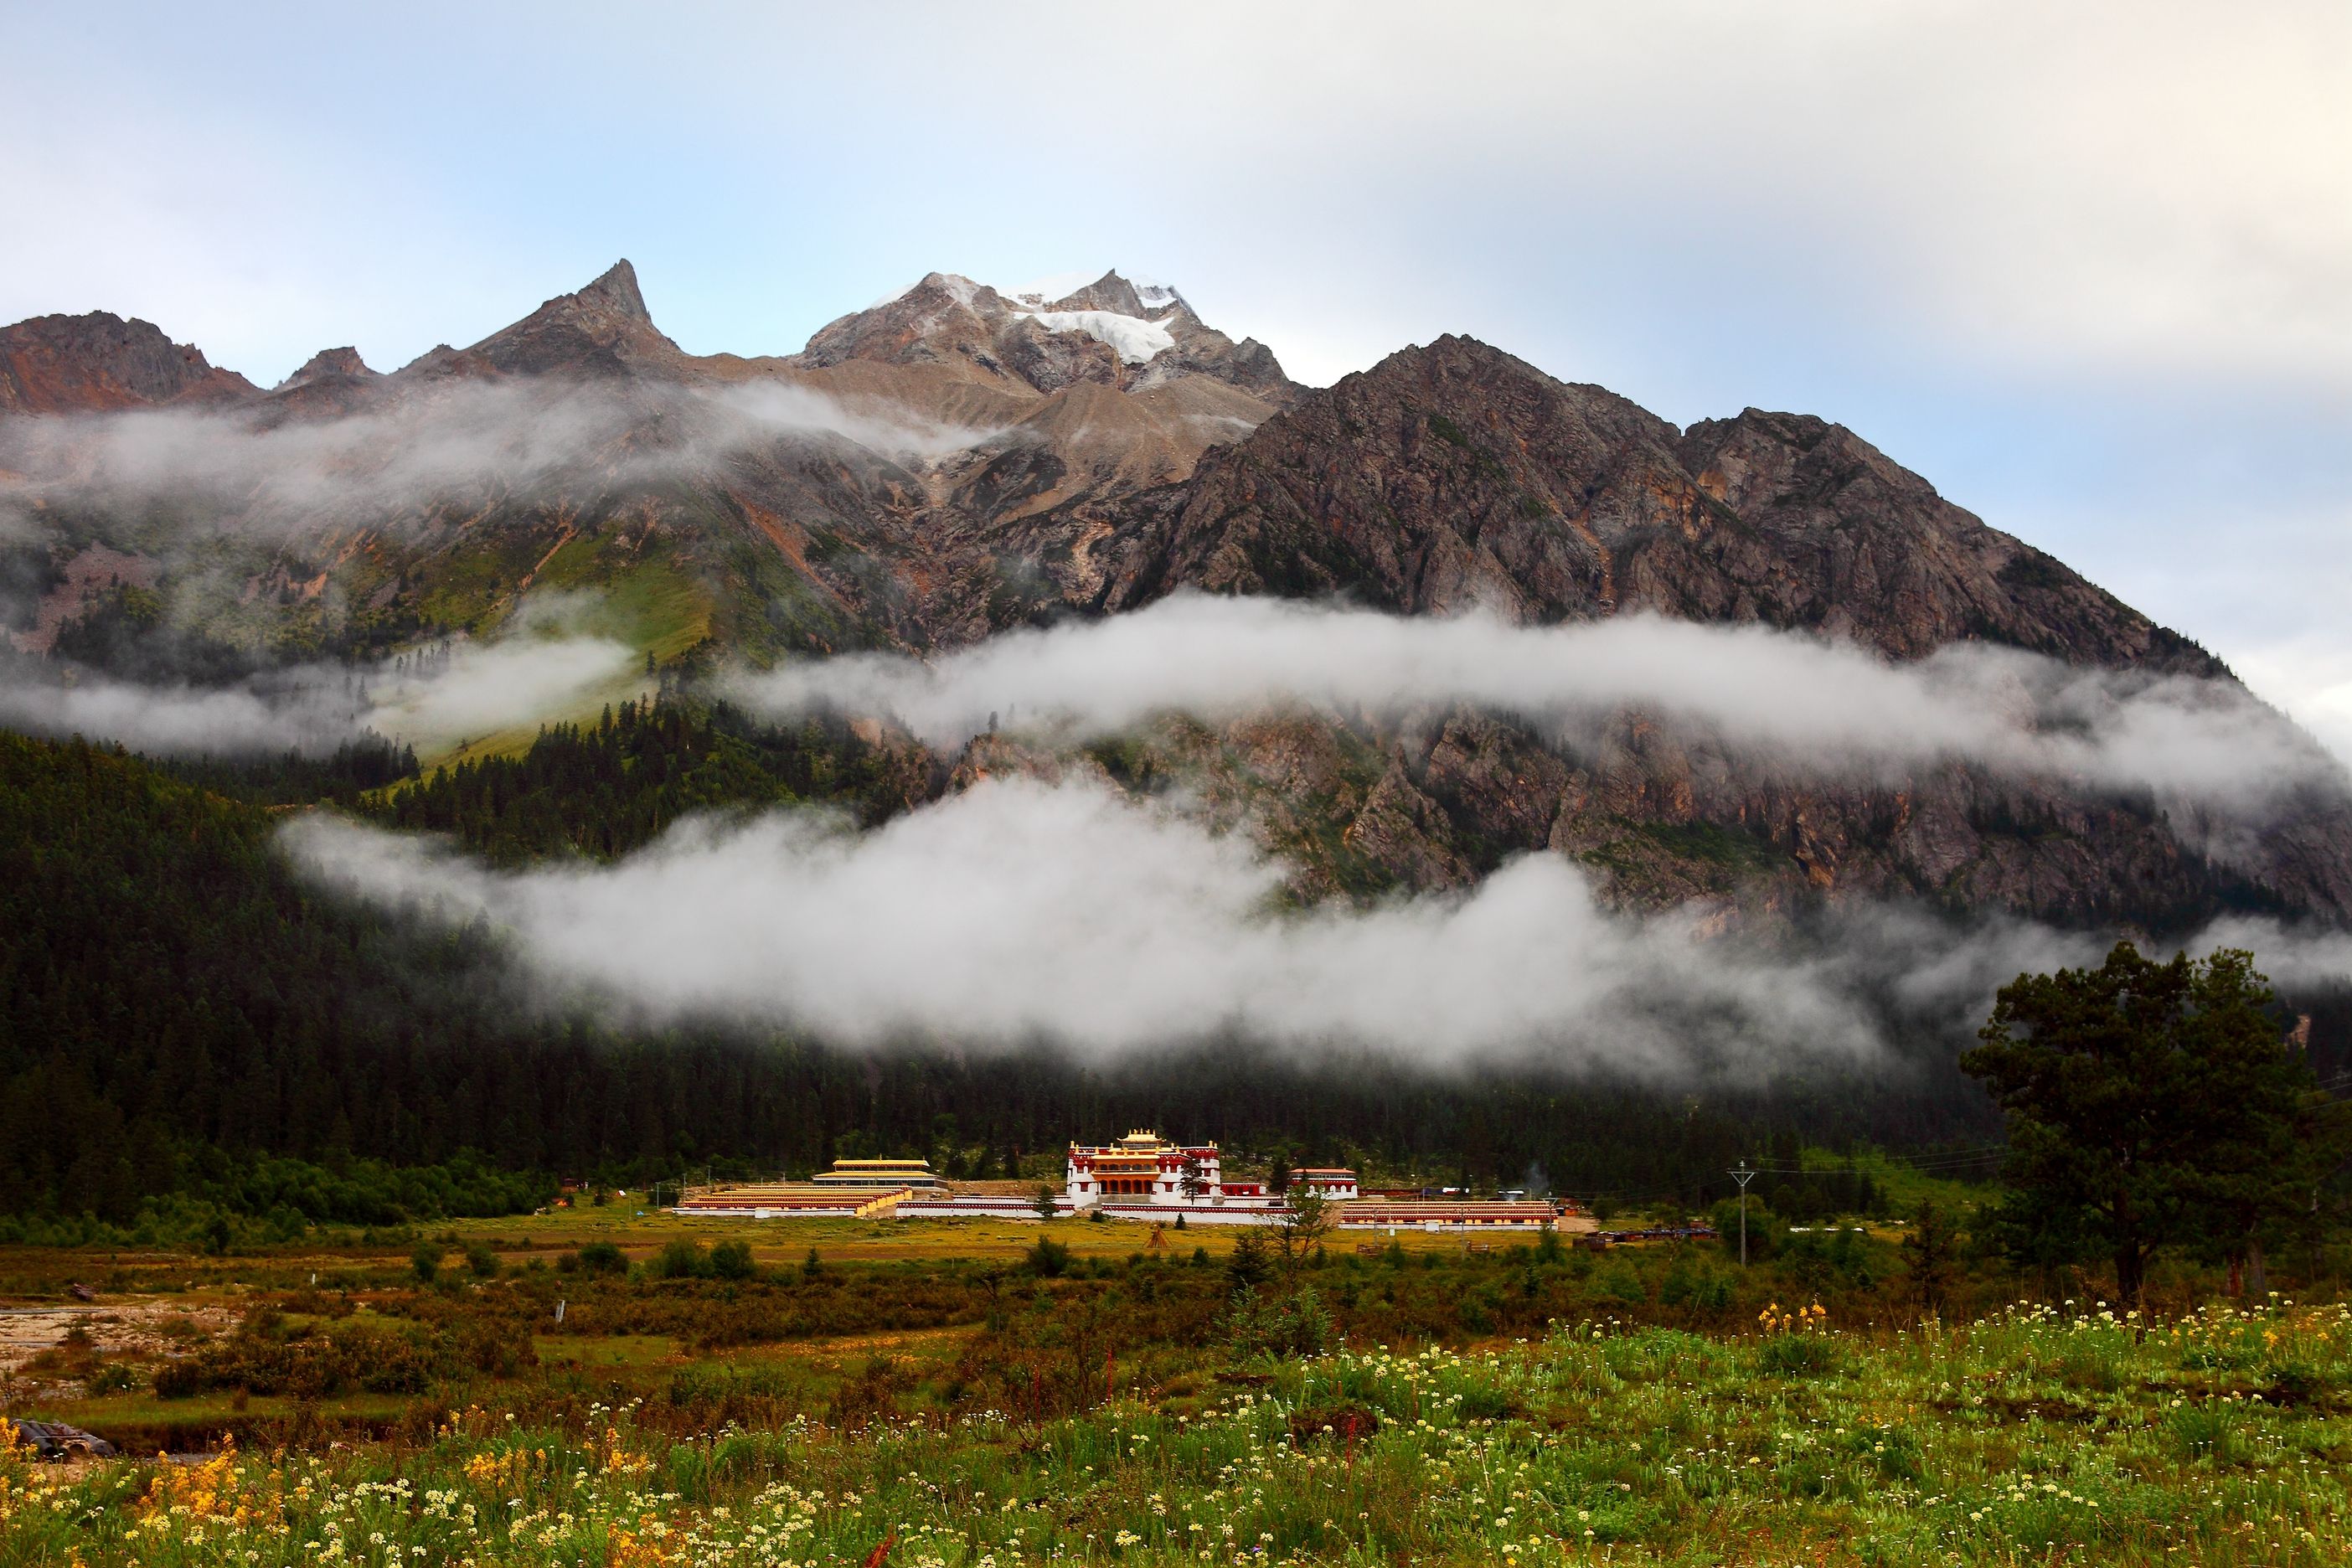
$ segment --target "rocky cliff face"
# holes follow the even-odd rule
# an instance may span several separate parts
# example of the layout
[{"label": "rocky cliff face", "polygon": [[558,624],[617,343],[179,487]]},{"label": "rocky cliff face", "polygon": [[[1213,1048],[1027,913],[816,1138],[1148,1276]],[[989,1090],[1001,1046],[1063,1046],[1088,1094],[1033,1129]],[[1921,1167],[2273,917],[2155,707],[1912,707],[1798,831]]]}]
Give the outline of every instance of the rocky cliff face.
[{"label": "rocky cliff face", "polygon": [[[1632,614],[1814,630],[1911,660],[1958,641],[2000,643],[2076,663],[2230,679],[2214,659],[2029,545],[1980,521],[1842,426],[1757,409],[1681,430],[1601,388],[1561,383],[1486,344],[1448,336],[1318,391],[1291,384],[1263,346],[1215,331],[1172,289],[1108,275],[1068,293],[1004,292],[944,273],[819,331],[800,355],[688,356],[657,330],[627,263],[467,349],[440,348],[389,376],[331,350],[265,395],[142,322],[49,317],[0,331],[0,414],[22,416],[200,403],[253,428],[431,407],[467,386],[513,391],[526,431],[594,426],[567,466],[387,500],[371,489],[265,521],[230,503],[189,523],[203,547],[177,563],[149,510],[124,510],[70,469],[13,479],[16,499],[59,522],[58,551],[129,550],[191,619],[244,637],[396,637],[430,624],[489,626],[535,588],[603,589],[645,610],[643,639],[668,658],[699,638],[753,659],[866,647],[950,649],[1009,626],[1127,611],[1176,591],[1329,597],[1413,616],[1482,607],[1531,624]],[[1181,781],[1190,800],[1291,858],[1301,898],[1463,887],[1517,853],[1572,855],[1629,905],[1707,900],[1727,920],[1782,918],[1821,902],[1898,894],[2058,921],[2179,927],[2235,908],[2352,920],[2352,792],[2324,792],[2230,842],[2143,797],[1948,764],[1851,784],[1801,777],[1701,731],[1629,710],[1576,742],[1460,709],[1378,727],[1336,714],[1266,717],[1217,730],[1171,720],[1089,757],[1032,754],[1011,734],[908,767],[949,784],[1005,769],[1095,768],[1138,790]],[[772,426],[741,412],[782,396],[800,412]]]},{"label": "rocky cliff face", "polygon": [[[1750,411],[1682,432],[1603,389],[1563,384],[1486,345],[1449,337],[1310,395],[1237,444],[1208,454],[1187,484],[1132,498],[1095,554],[1110,563],[1085,602],[1113,614],[1176,590],[1346,598],[1402,614],[1451,613],[1479,605],[1525,622],[1586,620],[1640,610],[1678,618],[1808,629],[1864,642],[1902,660],[1969,639],[2009,645],[2074,662],[2231,679],[2211,657],[2017,539],[1988,526],[1843,428],[1811,417]],[[1226,771],[1299,809],[1345,815],[1323,880],[1459,886],[1510,854],[1551,849],[1586,860],[1622,900],[1652,905],[1705,897],[1761,912],[1841,898],[1917,895],[1955,909],[2005,908],[2066,923],[2183,924],[2221,907],[2352,915],[2352,798],[2310,801],[2221,855],[2201,824],[2174,822],[2156,802],[1948,763],[1874,784],[1811,781],[1651,714],[1621,713],[1598,741],[1572,749],[1491,716],[1459,710],[1394,733],[1363,735],[1385,761],[1353,794],[1302,799],[1290,767],[1261,770],[1249,745],[1233,751]]]},{"label": "rocky cliff face", "polygon": [[635,373],[682,374],[690,369],[690,359],[655,326],[631,264],[625,258],[584,288],[546,301],[528,317],[478,342],[467,353],[472,361],[509,375],[622,376]]},{"label": "rocky cliff face", "polygon": [[2158,661],[2208,673],[2211,661],[2053,560],[1967,513],[1843,427],[1802,416],[1748,412],[1682,431],[1601,388],[1560,384],[1501,351],[1451,336],[1396,355],[1309,398],[1203,463],[1182,494],[1138,509],[1120,542],[1126,568],[1102,602],[1115,611],[1181,584],[1229,593],[1338,594],[1399,613],[1448,613],[1477,605],[1528,623],[1585,619],[1638,610],[1695,620],[1761,623],[1855,638],[1906,659],[1958,640],[1986,639],[2102,665]]},{"label": "rocky cliff face", "polygon": [[153,324],[99,311],[79,316],[54,315],[34,318],[0,330],[0,414],[68,414],[100,412],[177,404],[218,403],[254,395],[257,390],[240,375],[211,366],[199,349],[173,342]]}]

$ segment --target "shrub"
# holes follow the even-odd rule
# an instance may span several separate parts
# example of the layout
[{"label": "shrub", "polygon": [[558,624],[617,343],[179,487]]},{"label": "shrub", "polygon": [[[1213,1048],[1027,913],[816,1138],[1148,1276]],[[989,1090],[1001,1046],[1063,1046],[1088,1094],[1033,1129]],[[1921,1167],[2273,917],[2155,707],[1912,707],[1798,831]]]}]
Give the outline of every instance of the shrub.
[{"label": "shrub", "polygon": [[628,1263],[625,1256],[616,1245],[607,1241],[596,1241],[583,1245],[570,1261],[581,1271],[593,1276],[617,1276],[627,1273]]},{"label": "shrub", "polygon": [[709,1255],[700,1245],[687,1238],[677,1237],[667,1243],[655,1259],[652,1272],[658,1278],[672,1279],[697,1278],[709,1275],[711,1270]]},{"label": "shrub", "polygon": [[1602,1300],[1622,1305],[1640,1306],[1646,1302],[1647,1295],[1641,1278],[1628,1261],[1617,1258],[1602,1270],[1593,1286],[1594,1294]]},{"label": "shrub", "polygon": [[1070,1255],[1067,1247],[1049,1237],[1042,1237],[1025,1255],[1024,1260],[1028,1268],[1039,1277],[1055,1277],[1064,1273],[1067,1267]]},{"label": "shrub", "polygon": [[282,1323],[250,1323],[233,1337],[157,1370],[153,1382],[159,1398],[182,1398],[213,1388],[313,1399],[353,1391],[393,1394],[421,1394],[437,1382],[476,1371],[508,1375],[537,1363],[527,1326],[511,1321],[486,1320],[467,1324],[460,1334],[436,1333],[423,1325],[352,1320],[323,1329],[288,1330]]},{"label": "shrub", "polygon": [[748,1243],[740,1240],[730,1240],[714,1245],[709,1257],[709,1270],[714,1277],[722,1279],[738,1281],[751,1279],[756,1273],[754,1259]]},{"label": "shrub", "polygon": [[501,1264],[496,1254],[486,1242],[476,1241],[466,1246],[465,1256],[469,1273],[478,1280],[488,1280],[496,1279],[501,1271]]},{"label": "shrub", "polygon": [[136,1388],[139,1380],[131,1368],[121,1363],[110,1363],[99,1366],[86,1381],[85,1387],[90,1395],[127,1392]]},{"label": "shrub", "polygon": [[[1747,1257],[1752,1261],[1759,1261],[1772,1256],[1779,1222],[1755,1196],[1749,1197],[1747,1211]],[[1734,1258],[1740,1257],[1741,1240],[1740,1204],[1737,1198],[1727,1198],[1714,1205],[1709,1215],[1727,1255]]]},{"label": "shrub", "polygon": [[1701,1266],[1687,1258],[1678,1258],[1660,1281],[1659,1300],[1662,1304],[1717,1310],[1728,1306],[1733,1295],[1732,1280],[1714,1268]]},{"label": "shrub", "polygon": [[1323,1350],[1336,1335],[1332,1321],[1311,1288],[1303,1288],[1287,1299],[1262,1298],[1255,1288],[1244,1284],[1237,1289],[1218,1322],[1218,1330],[1236,1356],[1314,1354]]},{"label": "shrub", "polygon": [[414,1275],[420,1283],[431,1285],[436,1279],[444,1253],[442,1246],[436,1242],[426,1241],[418,1243],[412,1255],[411,1263]]}]

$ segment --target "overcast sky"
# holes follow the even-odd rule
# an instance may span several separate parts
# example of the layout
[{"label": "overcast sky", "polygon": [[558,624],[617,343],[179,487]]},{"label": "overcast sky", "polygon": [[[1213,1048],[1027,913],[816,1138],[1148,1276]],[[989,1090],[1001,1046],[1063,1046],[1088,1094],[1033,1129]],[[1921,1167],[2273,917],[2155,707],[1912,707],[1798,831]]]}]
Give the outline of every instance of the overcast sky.
[{"label": "overcast sky", "polygon": [[1752,405],[1811,411],[1846,424],[1966,504],[2219,651],[2347,756],[2352,748],[2352,6],[2342,5],[1575,5],[622,6],[58,6],[0,0],[0,53],[10,60],[10,151],[0,162],[0,319],[100,309],[144,317],[264,384],[321,347],[353,342],[380,368],[481,336],[629,256],[659,323],[689,351],[790,352],[821,323],[938,268],[1002,283],[1112,265],[1176,282],[1215,325],[1264,339],[1301,379],[1323,383],[1449,330],[1486,338],[1562,378],[1602,383],[1682,423]]}]

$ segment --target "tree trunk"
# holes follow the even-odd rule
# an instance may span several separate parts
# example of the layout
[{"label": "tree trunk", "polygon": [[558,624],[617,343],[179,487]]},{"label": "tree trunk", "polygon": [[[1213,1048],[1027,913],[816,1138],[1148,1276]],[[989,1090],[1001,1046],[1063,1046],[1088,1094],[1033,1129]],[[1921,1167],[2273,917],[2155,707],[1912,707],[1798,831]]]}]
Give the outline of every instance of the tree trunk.
[{"label": "tree trunk", "polygon": [[2119,1304],[2128,1310],[2139,1307],[2143,1283],[2143,1259],[2137,1247],[2128,1245],[2117,1249],[2115,1258]]},{"label": "tree trunk", "polygon": [[2267,1299],[2269,1291],[2264,1257],[2261,1242],[2258,1238],[2250,1242],[2248,1253],[2249,1271],[2248,1286],[2250,1293],[2258,1299]]}]

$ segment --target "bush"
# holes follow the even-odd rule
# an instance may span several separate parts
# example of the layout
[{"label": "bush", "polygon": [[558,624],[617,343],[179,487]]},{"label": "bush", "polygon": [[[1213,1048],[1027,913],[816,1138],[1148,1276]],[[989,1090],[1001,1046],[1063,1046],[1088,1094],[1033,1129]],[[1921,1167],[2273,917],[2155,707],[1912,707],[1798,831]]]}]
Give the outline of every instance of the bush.
[{"label": "bush", "polygon": [[1661,1280],[1659,1297],[1662,1305],[1721,1310],[1731,1303],[1733,1289],[1731,1279],[1716,1269],[1700,1265],[1689,1258],[1677,1258]]},{"label": "bush", "polygon": [[[1751,1195],[1747,1205],[1747,1256],[1751,1262],[1771,1257],[1779,1222],[1757,1197]],[[1740,1255],[1740,1203],[1735,1198],[1721,1200],[1711,1209],[1709,1217],[1718,1234],[1726,1254],[1736,1260]]]},{"label": "bush", "polygon": [[508,1376],[537,1363],[528,1327],[518,1322],[486,1319],[467,1324],[460,1333],[436,1332],[422,1325],[352,1320],[323,1328],[288,1329],[282,1322],[251,1321],[233,1337],[184,1360],[167,1363],[153,1374],[158,1397],[177,1399],[215,1388],[315,1399],[357,1391],[393,1394],[422,1394],[438,1382],[478,1372]]},{"label": "bush", "polygon": [[655,1259],[652,1272],[658,1278],[673,1279],[704,1277],[710,1273],[710,1257],[700,1245],[680,1237],[667,1243]]},{"label": "bush", "polygon": [[714,1245],[709,1256],[709,1272],[719,1279],[740,1281],[753,1278],[756,1272],[754,1258],[748,1243],[740,1240],[730,1240]]},{"label": "bush", "polygon": [[1218,1330],[1236,1356],[1314,1354],[1323,1350],[1336,1335],[1329,1315],[1311,1288],[1303,1288],[1287,1299],[1262,1298],[1255,1288],[1244,1284],[1235,1291],[1226,1310],[1218,1321]]},{"label": "bush", "polygon": [[92,1395],[129,1392],[136,1387],[139,1380],[131,1367],[120,1363],[110,1363],[99,1366],[86,1381],[86,1391]]},{"label": "bush", "polygon": [[566,1261],[582,1271],[592,1276],[618,1276],[627,1273],[628,1264],[625,1255],[613,1243],[606,1241],[595,1241],[584,1245]]},{"label": "bush", "polygon": [[437,1242],[427,1241],[419,1243],[412,1254],[411,1262],[413,1273],[419,1282],[429,1285],[436,1281],[444,1255],[444,1249]]},{"label": "bush", "polygon": [[1039,1277],[1055,1277],[1064,1273],[1067,1267],[1070,1256],[1068,1248],[1049,1237],[1042,1237],[1025,1255],[1024,1260],[1028,1268]]},{"label": "bush", "polygon": [[501,1271],[500,1260],[486,1242],[475,1241],[465,1247],[465,1257],[469,1273],[478,1280],[485,1281],[496,1279]]},{"label": "bush", "polygon": [[1637,1307],[1647,1303],[1647,1294],[1640,1276],[1627,1260],[1614,1259],[1601,1274],[1593,1286],[1594,1294],[1603,1300],[1622,1305]]}]

